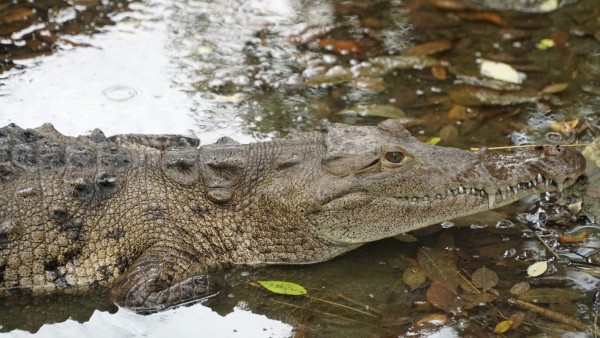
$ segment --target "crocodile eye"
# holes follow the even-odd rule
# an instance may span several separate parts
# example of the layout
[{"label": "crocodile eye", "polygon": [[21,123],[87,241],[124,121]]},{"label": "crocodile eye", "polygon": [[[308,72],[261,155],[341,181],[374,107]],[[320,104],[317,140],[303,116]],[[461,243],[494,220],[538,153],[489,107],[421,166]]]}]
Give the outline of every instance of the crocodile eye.
[{"label": "crocodile eye", "polygon": [[393,163],[400,163],[404,158],[404,154],[401,152],[395,151],[391,151],[393,152],[388,152],[385,154],[385,158],[388,162]]}]

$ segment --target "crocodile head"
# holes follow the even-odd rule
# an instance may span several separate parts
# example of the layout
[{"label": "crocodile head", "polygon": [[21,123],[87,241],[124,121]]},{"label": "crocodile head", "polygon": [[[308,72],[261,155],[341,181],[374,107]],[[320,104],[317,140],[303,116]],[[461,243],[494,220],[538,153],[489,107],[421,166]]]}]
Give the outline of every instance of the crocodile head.
[{"label": "crocodile head", "polygon": [[507,152],[482,150],[476,152],[430,145],[420,142],[409,134],[398,121],[386,120],[377,127],[330,126],[325,136],[326,152],[320,165],[328,174],[315,182],[315,208],[310,218],[322,236],[338,244],[359,244],[395,235],[454,218],[502,206],[533,194],[550,191],[558,191],[571,184],[585,170],[585,160],[580,153],[557,146],[540,146]]}]

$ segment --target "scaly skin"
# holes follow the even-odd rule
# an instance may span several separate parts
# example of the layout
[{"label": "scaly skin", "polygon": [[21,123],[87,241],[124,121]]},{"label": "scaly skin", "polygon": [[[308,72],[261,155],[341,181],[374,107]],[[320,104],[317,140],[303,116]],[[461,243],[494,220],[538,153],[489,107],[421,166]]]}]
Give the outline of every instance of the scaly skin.
[{"label": "scaly skin", "polygon": [[190,139],[180,138],[164,151],[148,146],[155,139],[137,135],[123,136],[110,141],[98,130],[89,136],[74,138],[61,135],[48,124],[33,130],[23,130],[13,125],[0,129],[0,295],[24,290],[36,293],[75,290],[101,285],[111,287],[115,303],[140,312],[150,312],[201,299],[219,292],[220,282],[210,271],[227,265],[304,264],[325,261],[368,242],[427,226],[437,222],[507,204],[533,193],[556,190],[571,183],[584,171],[585,161],[579,153],[552,146],[511,153],[481,151],[476,153],[458,149],[437,147],[417,142],[397,121],[388,120],[375,127],[329,126],[326,131],[297,134],[269,142],[240,145],[226,137],[215,144],[196,148]]}]

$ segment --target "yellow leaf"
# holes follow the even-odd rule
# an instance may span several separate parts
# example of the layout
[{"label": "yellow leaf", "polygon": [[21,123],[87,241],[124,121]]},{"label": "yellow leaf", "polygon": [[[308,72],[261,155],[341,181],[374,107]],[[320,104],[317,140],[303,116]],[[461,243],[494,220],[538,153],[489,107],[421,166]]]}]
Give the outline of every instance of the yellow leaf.
[{"label": "yellow leaf", "polygon": [[433,137],[429,139],[426,143],[431,145],[435,145],[439,143],[441,140],[441,138],[439,137]]},{"label": "yellow leaf", "polygon": [[543,39],[539,41],[536,47],[541,50],[545,50],[554,47],[555,44],[553,40],[551,39]]},{"label": "yellow leaf", "polygon": [[509,330],[513,322],[512,320],[506,320],[497,324],[494,330],[494,333],[500,333],[498,334],[504,333]]}]

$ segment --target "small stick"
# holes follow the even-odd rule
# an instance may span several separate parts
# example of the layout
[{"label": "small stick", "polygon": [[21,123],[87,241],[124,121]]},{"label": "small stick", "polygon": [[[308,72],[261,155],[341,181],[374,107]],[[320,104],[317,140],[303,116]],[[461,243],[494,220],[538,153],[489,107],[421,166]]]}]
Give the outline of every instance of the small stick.
[{"label": "small stick", "polygon": [[343,293],[339,292],[341,293],[337,293],[337,296],[342,299],[353,304],[360,306],[366,309],[379,315],[381,315],[381,312],[377,309],[376,308],[366,304],[360,302]]},{"label": "small stick", "polygon": [[[528,148],[542,146],[547,146],[545,145],[527,144],[529,145],[518,145],[508,146],[488,147],[485,149],[489,150],[504,150],[509,149]],[[574,147],[587,146],[590,144],[568,144],[564,145],[559,145],[562,147]],[[483,148],[473,147],[471,147],[470,150],[473,151],[477,151]]]},{"label": "small stick", "polygon": [[544,240],[540,237],[538,233],[534,231],[534,235],[544,246],[559,262],[563,262],[563,258],[558,255]]},{"label": "small stick", "polygon": [[580,330],[586,331],[590,329],[589,326],[575,319],[545,308],[524,301],[518,300],[509,300],[509,302],[524,310],[528,310],[545,317],[562,323],[570,325]]},{"label": "small stick", "polygon": [[365,311],[364,311],[348,306],[334,302],[319,298],[312,296],[306,295],[306,297],[312,300],[318,301],[338,307],[340,307],[349,310],[358,312],[362,314],[376,318],[377,318],[377,316]]},{"label": "small stick", "polygon": [[338,315],[313,309],[296,305],[294,304],[276,300],[274,299],[269,299],[272,301],[276,303],[293,307],[297,309],[300,309],[315,312],[321,314],[330,316],[350,321],[365,324],[361,322],[353,319]]}]

